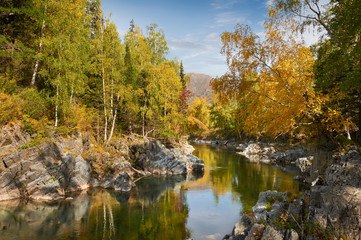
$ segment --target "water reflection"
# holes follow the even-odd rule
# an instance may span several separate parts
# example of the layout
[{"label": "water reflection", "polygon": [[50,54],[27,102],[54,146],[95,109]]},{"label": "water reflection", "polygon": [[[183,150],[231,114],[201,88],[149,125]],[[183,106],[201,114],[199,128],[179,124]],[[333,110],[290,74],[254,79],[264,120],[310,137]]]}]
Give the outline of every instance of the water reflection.
[{"label": "water reflection", "polygon": [[98,189],[88,191],[77,195],[70,201],[64,201],[54,204],[15,201],[7,202],[0,202],[0,239],[125,239],[185,239],[189,238],[198,239],[221,239],[225,233],[230,232],[234,223],[238,220],[241,213],[250,208],[256,203],[259,192],[271,189],[286,191],[297,192],[299,187],[297,182],[293,182],[293,175],[268,165],[251,163],[232,151],[206,146],[197,146],[194,154],[205,161],[205,175],[193,176],[147,177],[136,182],[137,187],[129,193],[123,193]]},{"label": "water reflection", "polygon": [[298,193],[300,183],[293,181],[293,174],[280,170],[282,169],[265,164],[249,162],[243,156],[235,154],[234,151],[228,150],[218,147],[212,147],[205,145],[198,145],[194,153],[194,154],[205,161],[205,168],[204,177],[194,182],[190,182],[185,184],[188,188],[211,188],[214,194],[216,201],[219,196],[223,196],[227,193],[232,193],[232,201],[241,202],[243,206],[243,210],[249,210],[257,201],[259,192],[270,190],[276,190],[284,192]]}]

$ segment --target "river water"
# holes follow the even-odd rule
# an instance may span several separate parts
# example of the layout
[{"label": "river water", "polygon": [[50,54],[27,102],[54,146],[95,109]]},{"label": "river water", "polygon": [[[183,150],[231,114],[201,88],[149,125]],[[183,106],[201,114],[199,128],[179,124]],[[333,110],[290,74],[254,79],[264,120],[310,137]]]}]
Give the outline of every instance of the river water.
[{"label": "river water", "polygon": [[231,232],[234,224],[239,220],[242,213],[250,210],[257,201],[260,191],[273,190],[296,193],[299,191],[299,184],[293,180],[294,174],[266,164],[250,163],[233,151],[207,145],[195,145],[196,150],[192,153],[205,161],[205,171],[203,175],[194,176],[150,177],[142,178],[136,182],[137,187],[129,193],[122,193],[96,189],[72,196],[74,200],[51,204],[18,201],[0,202],[0,239],[8,240],[17,239],[115,239],[155,239],[159,240],[168,239],[221,239],[227,233]]}]

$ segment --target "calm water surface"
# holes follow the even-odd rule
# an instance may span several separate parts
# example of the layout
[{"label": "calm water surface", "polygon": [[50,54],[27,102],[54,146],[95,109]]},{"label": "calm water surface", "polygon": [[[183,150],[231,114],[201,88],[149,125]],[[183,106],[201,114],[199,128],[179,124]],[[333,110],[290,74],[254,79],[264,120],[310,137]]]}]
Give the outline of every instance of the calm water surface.
[{"label": "calm water surface", "polygon": [[197,145],[194,154],[205,161],[205,171],[203,175],[194,176],[151,177],[143,178],[136,182],[137,188],[128,193],[120,193],[103,190],[92,190],[74,197],[74,200],[51,204],[15,201],[7,202],[0,202],[0,239],[8,240],[15,239],[155,239],[221,239],[225,234],[230,232],[242,213],[248,210],[256,203],[259,192],[269,190],[285,191],[294,193],[299,191],[299,184],[293,181],[293,174],[285,172],[270,165],[251,163],[232,151],[206,145]]}]

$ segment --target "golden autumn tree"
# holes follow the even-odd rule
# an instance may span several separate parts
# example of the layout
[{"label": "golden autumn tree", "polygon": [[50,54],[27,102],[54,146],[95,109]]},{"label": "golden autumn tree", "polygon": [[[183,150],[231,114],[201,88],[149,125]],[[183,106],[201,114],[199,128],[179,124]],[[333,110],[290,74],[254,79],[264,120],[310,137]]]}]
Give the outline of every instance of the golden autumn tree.
[{"label": "golden autumn tree", "polygon": [[210,118],[210,112],[206,97],[198,97],[197,96],[187,110],[188,114],[187,122],[188,120],[188,126],[190,131],[193,132],[198,131],[196,130],[204,131],[208,130]]},{"label": "golden autumn tree", "polygon": [[243,132],[254,135],[265,135],[274,137],[291,132],[301,126],[310,125],[316,122],[327,123],[331,131],[336,127],[337,123],[341,123],[341,115],[336,111],[329,111],[325,104],[329,96],[316,96],[313,87],[315,78],[313,73],[314,57],[311,51],[301,42],[296,40],[297,31],[293,20],[285,20],[278,17],[277,9],[269,9],[269,19],[265,23],[265,36],[263,40],[251,31],[250,27],[243,25],[236,25],[234,32],[225,32],[222,36],[223,47],[221,53],[226,56],[229,70],[225,75],[212,81],[213,90],[217,93],[220,101],[225,102],[232,98],[236,98],[239,102],[242,109],[236,117],[244,120]]}]

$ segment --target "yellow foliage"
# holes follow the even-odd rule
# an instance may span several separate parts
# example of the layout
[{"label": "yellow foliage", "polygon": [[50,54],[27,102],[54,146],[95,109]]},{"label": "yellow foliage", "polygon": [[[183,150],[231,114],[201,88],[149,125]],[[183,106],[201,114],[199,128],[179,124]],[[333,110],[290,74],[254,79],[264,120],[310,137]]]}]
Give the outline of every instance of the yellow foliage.
[{"label": "yellow foliage", "polygon": [[208,104],[206,100],[207,99],[203,97],[201,98],[196,98],[188,108],[187,112],[189,117],[187,118],[189,129],[192,132],[199,130],[203,131],[208,130],[209,123],[210,119],[210,113]]},{"label": "yellow foliage", "polygon": [[0,92],[0,125],[5,125],[11,122],[13,122],[19,119],[21,119],[21,108],[19,104],[14,100],[13,96]]},{"label": "yellow foliage", "polygon": [[266,35],[263,41],[250,30],[249,26],[237,25],[234,32],[225,32],[222,36],[223,47],[222,52],[227,58],[229,72],[221,77],[212,81],[212,86],[218,95],[219,101],[226,102],[235,97],[241,104],[241,110],[236,117],[244,120],[244,131],[256,135],[268,135],[273,137],[291,132],[300,126],[312,124],[312,117],[323,115],[327,128],[335,129],[335,123],[339,124],[340,112],[334,111],[325,111],[324,105],[327,101],[327,96],[316,96],[313,85],[315,79],[313,73],[314,57],[309,48],[305,46],[303,42],[297,42],[295,38],[297,34],[293,20],[280,20],[276,9],[270,9],[269,19],[265,24]]},{"label": "yellow foliage", "polygon": [[93,124],[95,121],[95,114],[93,109],[88,108],[84,105],[79,104],[75,104],[71,110],[70,109],[64,120],[64,126],[68,128],[73,131],[86,132],[92,132],[93,130]]}]

